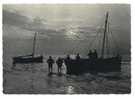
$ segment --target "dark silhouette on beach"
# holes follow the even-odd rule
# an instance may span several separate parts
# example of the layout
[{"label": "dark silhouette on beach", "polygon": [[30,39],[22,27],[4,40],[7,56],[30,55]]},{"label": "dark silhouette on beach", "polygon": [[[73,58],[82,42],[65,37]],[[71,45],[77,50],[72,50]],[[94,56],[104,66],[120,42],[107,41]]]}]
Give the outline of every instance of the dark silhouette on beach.
[{"label": "dark silhouette on beach", "polygon": [[48,61],[47,59],[49,73],[52,73],[53,71],[53,67],[54,61],[50,55]]},{"label": "dark silhouette on beach", "polygon": [[56,62],[56,63],[58,67],[58,73],[61,73],[63,62],[62,58],[60,57],[59,57]]},{"label": "dark silhouette on beach", "polygon": [[76,59],[77,60],[81,59],[80,58],[79,52],[78,54],[77,52]]}]

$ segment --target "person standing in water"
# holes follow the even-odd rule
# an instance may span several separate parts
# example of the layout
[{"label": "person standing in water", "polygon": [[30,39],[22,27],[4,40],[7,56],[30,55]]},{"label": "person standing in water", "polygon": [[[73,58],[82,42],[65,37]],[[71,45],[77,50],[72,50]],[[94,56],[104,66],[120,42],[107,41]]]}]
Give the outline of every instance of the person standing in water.
[{"label": "person standing in water", "polygon": [[91,50],[90,49],[88,55],[89,59],[92,59],[92,54],[93,54]]},{"label": "person standing in water", "polygon": [[62,58],[59,57],[57,61],[56,62],[56,63],[58,67],[58,73],[61,73],[61,69],[62,69],[63,62]]},{"label": "person standing in water", "polygon": [[67,55],[66,59],[69,60],[70,60],[70,55]]},{"label": "person standing in water", "polygon": [[94,59],[97,59],[98,57],[96,49],[94,49],[93,55]]},{"label": "person standing in water", "polygon": [[48,65],[49,73],[53,73],[52,72],[54,61],[50,55],[49,58],[47,61]]},{"label": "person standing in water", "polygon": [[81,59],[80,58],[79,52],[78,54],[77,52],[76,59],[77,60]]}]

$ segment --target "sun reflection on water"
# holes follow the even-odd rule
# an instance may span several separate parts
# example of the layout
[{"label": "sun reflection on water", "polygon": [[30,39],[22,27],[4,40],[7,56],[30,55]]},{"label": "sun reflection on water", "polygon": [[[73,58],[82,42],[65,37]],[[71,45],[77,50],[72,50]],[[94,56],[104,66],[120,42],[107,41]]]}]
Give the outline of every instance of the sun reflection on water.
[{"label": "sun reflection on water", "polygon": [[73,86],[68,86],[67,88],[67,92],[68,94],[72,94],[75,93],[74,88]]}]

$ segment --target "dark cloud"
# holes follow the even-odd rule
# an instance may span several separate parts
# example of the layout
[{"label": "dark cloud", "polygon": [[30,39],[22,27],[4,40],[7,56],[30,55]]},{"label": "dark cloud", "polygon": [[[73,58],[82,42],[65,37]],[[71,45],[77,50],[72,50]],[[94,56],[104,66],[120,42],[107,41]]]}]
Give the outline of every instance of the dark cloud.
[{"label": "dark cloud", "polygon": [[[3,34],[7,33],[9,35],[5,35],[8,37],[13,36],[17,38],[19,36],[26,37],[28,36],[24,34],[30,34],[33,32],[38,32],[41,39],[47,38],[44,40],[48,40],[48,45],[51,42],[57,46],[57,44],[61,43],[60,46],[63,44],[63,46],[67,46],[67,47],[76,45],[72,43],[74,42],[79,42],[79,44],[84,44],[89,42],[92,41],[91,39],[97,36],[96,33],[100,33],[99,34],[103,33],[104,30],[105,12],[109,10],[109,14],[110,32],[111,30],[115,39],[119,43],[121,50],[126,50],[130,51],[130,5],[119,5],[115,4],[113,5],[85,5],[81,7],[76,5],[76,7],[74,7],[74,5],[65,6],[61,7],[50,7],[50,5],[48,5],[48,11],[47,9],[43,7],[44,8],[37,9],[37,7],[33,7],[33,5],[29,6],[30,7],[23,5],[25,6],[20,7],[20,5],[16,6],[13,6],[6,9],[3,9],[3,24],[4,30]],[[70,35],[70,32],[74,32],[73,33],[72,35]],[[18,11],[14,11],[17,10],[18,8]],[[68,45],[69,42],[69,46]]]},{"label": "dark cloud", "polygon": [[16,26],[21,27],[25,27],[25,25],[27,25],[29,21],[29,19],[27,17],[14,12],[6,11],[8,10],[3,10],[3,24],[7,24]]},{"label": "dark cloud", "polygon": [[[50,29],[46,28],[45,24],[43,24],[42,19],[38,18],[37,17],[33,19],[29,19],[29,18],[20,14],[16,12],[12,12],[5,10],[3,10],[3,24],[7,24],[13,26],[21,28],[21,32],[22,30],[22,29],[30,31],[38,32],[38,33],[44,37],[41,38],[46,38],[61,39],[59,38],[64,39],[73,39],[69,37],[64,36],[66,35],[65,33],[69,31],[65,28],[61,29]],[[69,28],[73,28],[71,29],[79,35],[75,35],[73,41],[74,39],[78,40],[82,40],[85,39],[90,36],[89,33],[90,31],[94,33],[95,33],[96,29],[95,29],[92,27],[78,27],[78,28],[77,32],[75,29],[77,28],[71,27]],[[85,37],[80,34],[84,34],[84,32],[86,37]]]},{"label": "dark cloud", "polygon": [[[62,32],[58,31],[54,29],[47,29],[44,24],[43,24],[41,19],[39,18],[30,19],[27,17],[20,14],[16,12],[12,12],[5,10],[3,10],[3,25],[6,26],[8,25],[9,28],[10,24],[13,28],[13,26],[16,27],[21,28],[21,32],[22,30],[23,29],[29,31],[37,32],[41,35],[48,35],[47,37],[49,36],[52,35],[50,36],[60,35],[58,34],[62,35]],[[44,36],[42,37],[46,37],[46,36]]]}]

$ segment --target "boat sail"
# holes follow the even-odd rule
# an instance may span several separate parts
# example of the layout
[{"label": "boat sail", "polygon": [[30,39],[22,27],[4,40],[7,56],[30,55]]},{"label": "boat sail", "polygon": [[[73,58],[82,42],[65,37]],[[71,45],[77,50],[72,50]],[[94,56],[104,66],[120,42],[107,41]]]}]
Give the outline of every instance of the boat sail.
[{"label": "boat sail", "polygon": [[89,72],[91,73],[104,72],[120,72],[121,70],[121,60],[122,60],[120,55],[117,52],[117,55],[109,57],[105,57],[105,44],[107,40],[107,34],[108,22],[108,18],[109,14],[107,11],[106,15],[104,28],[104,32],[102,42],[101,57],[97,57],[97,54],[95,58],[89,58],[85,59],[87,58],[73,59],[69,58],[69,55],[68,58],[64,59],[66,67],[67,67],[67,74],[76,74],[76,75]]},{"label": "boat sail", "polygon": [[35,49],[36,41],[37,33],[35,33],[33,41],[33,49],[32,54],[28,55],[22,56],[13,57],[13,67],[14,69],[15,64],[20,63],[18,64],[22,64],[35,63],[42,63],[43,61],[43,56],[42,55],[36,56],[35,55]]}]

